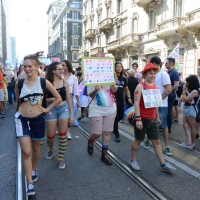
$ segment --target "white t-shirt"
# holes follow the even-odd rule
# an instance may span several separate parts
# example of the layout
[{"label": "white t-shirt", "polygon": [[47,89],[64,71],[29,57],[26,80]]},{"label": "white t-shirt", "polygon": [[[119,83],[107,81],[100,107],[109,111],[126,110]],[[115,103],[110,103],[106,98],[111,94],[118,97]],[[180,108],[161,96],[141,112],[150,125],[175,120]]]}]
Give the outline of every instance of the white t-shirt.
[{"label": "white t-shirt", "polygon": [[[89,117],[106,116],[107,116],[115,112],[116,112],[116,105],[113,97],[109,95],[108,95],[110,91],[110,86],[105,86],[103,89],[98,92],[99,96],[103,97],[101,98],[102,102],[98,102],[100,101],[96,99],[98,98],[96,94],[96,96],[92,101],[89,107]],[[88,86],[88,94],[94,91],[95,87],[93,86]],[[103,106],[97,105],[100,103],[104,104],[105,103],[110,105],[108,106]],[[106,96],[103,95],[107,94],[106,95]]]},{"label": "white t-shirt", "polygon": [[[164,86],[167,85],[171,85],[170,77],[169,77],[168,73],[162,70],[160,70],[157,74],[155,79],[155,83],[160,91],[161,92],[161,96],[165,90]],[[168,107],[168,98],[167,96],[164,100],[163,98],[163,106],[161,107]]]},{"label": "white t-shirt", "polygon": [[70,93],[73,93],[75,95],[79,95],[78,86],[78,80],[76,76],[75,76],[71,73],[68,79],[65,79],[63,74],[63,80],[64,78],[66,82],[67,81],[69,85]]}]

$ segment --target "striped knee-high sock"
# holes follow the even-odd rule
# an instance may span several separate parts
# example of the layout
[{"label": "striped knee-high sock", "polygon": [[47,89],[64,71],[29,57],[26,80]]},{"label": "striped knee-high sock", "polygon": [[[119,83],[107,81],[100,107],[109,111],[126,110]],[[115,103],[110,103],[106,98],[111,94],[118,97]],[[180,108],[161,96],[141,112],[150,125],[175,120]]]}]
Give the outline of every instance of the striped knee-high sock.
[{"label": "striped knee-high sock", "polygon": [[55,136],[51,137],[47,136],[47,137],[46,141],[49,148],[49,150],[53,152],[54,150],[54,140]]},{"label": "striped knee-high sock", "polygon": [[58,134],[59,142],[59,156],[58,160],[60,161],[61,159],[62,161],[67,147],[67,138],[66,133],[60,133]]}]

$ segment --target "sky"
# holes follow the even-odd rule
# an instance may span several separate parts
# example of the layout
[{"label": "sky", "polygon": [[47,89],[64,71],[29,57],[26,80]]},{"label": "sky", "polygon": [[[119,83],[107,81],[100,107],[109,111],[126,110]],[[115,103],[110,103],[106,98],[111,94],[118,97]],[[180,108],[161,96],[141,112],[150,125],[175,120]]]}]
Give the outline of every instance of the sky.
[{"label": "sky", "polygon": [[28,54],[35,53],[38,51],[45,51],[45,54],[47,54],[48,48],[48,32],[47,15],[46,13],[50,4],[57,0],[9,0],[8,9],[9,32],[9,35],[16,38],[16,53],[18,56],[18,61],[22,60],[24,56]]}]

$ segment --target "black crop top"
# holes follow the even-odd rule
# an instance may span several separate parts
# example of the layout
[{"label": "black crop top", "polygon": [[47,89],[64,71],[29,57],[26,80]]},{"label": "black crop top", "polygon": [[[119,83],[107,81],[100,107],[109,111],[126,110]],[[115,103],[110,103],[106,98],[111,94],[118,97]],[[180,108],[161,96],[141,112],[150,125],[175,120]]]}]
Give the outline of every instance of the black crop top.
[{"label": "black crop top", "polygon": [[[57,91],[60,95],[62,99],[62,101],[66,101],[67,97],[66,99],[66,87],[64,85],[64,80],[63,83],[63,87],[56,89]],[[47,89],[46,93],[46,97],[49,98],[53,98],[54,97]]]}]

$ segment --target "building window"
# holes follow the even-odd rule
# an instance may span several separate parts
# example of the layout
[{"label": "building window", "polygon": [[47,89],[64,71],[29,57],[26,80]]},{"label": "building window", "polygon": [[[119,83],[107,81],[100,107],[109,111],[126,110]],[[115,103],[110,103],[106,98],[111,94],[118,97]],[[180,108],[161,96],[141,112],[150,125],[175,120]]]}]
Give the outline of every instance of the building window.
[{"label": "building window", "polygon": [[78,12],[72,11],[72,18],[74,19],[78,19]]},{"label": "building window", "polygon": [[101,14],[102,13],[98,14],[98,25],[101,21]]},{"label": "building window", "polygon": [[150,10],[150,29],[154,29],[156,26],[156,10],[152,10],[151,12]]},{"label": "building window", "polygon": [[121,27],[119,26],[117,26],[117,33],[116,34],[118,40],[121,36]]},{"label": "building window", "polygon": [[133,19],[132,22],[132,33],[137,33],[138,32],[137,29],[137,19]]},{"label": "building window", "polygon": [[78,59],[78,53],[76,52],[72,52],[72,59],[73,61],[77,61]]},{"label": "building window", "polygon": [[93,0],[91,0],[91,9],[93,9]]},{"label": "building window", "polygon": [[182,14],[182,0],[174,0],[174,17],[181,16]]},{"label": "building window", "polygon": [[70,5],[70,7],[75,8],[82,9],[82,4],[79,2],[77,2],[73,1]]},{"label": "building window", "polygon": [[78,46],[78,39],[77,38],[73,38],[72,43],[74,46]]},{"label": "building window", "polygon": [[122,0],[118,0],[117,3],[117,13],[123,12],[122,11]]},{"label": "building window", "polygon": [[78,35],[78,25],[74,24],[73,25],[73,30],[72,35]]}]

